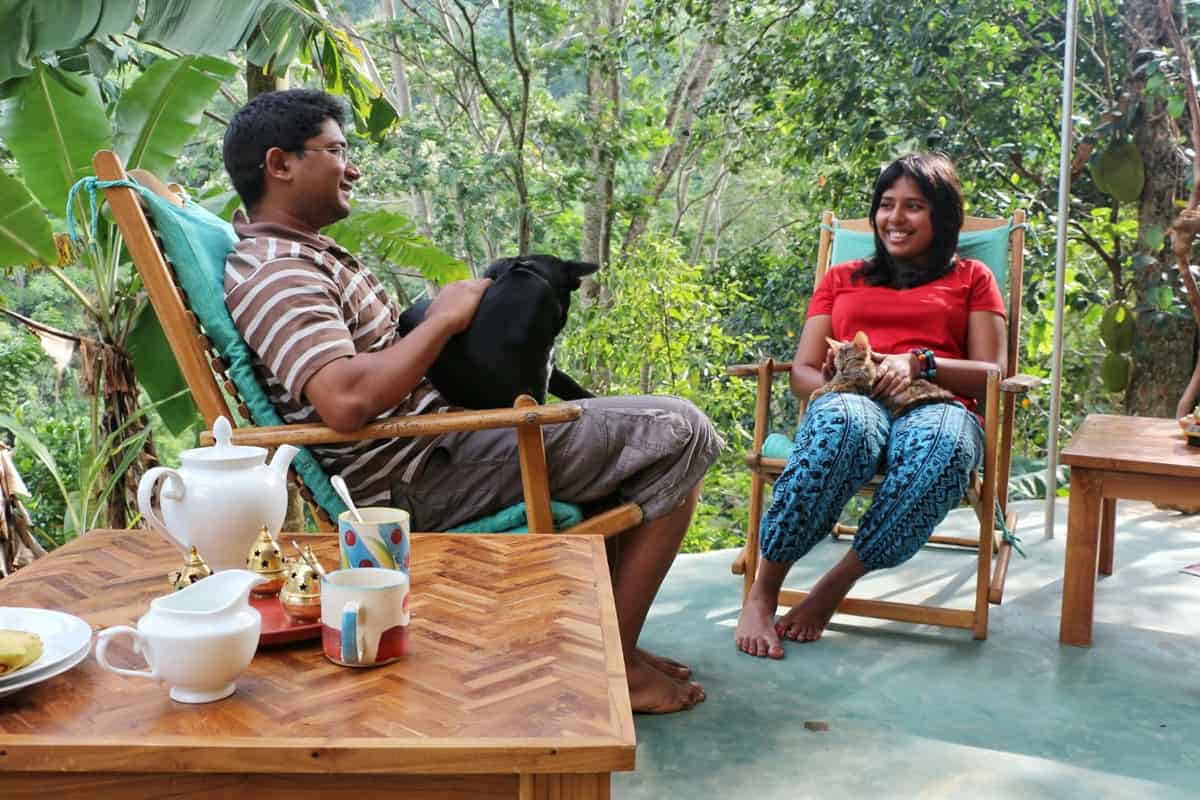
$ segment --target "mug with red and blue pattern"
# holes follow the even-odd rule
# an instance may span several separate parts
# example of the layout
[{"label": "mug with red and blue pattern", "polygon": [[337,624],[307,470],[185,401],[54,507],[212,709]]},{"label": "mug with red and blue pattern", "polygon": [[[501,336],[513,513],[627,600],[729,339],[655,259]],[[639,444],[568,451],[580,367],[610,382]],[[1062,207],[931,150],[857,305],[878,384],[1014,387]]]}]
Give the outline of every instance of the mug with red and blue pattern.
[{"label": "mug with red and blue pattern", "polygon": [[399,508],[377,507],[359,508],[362,520],[356,520],[352,511],[346,511],[339,515],[338,522],[340,565],[342,569],[363,568],[397,569],[408,575],[410,562],[410,525],[408,512]]}]

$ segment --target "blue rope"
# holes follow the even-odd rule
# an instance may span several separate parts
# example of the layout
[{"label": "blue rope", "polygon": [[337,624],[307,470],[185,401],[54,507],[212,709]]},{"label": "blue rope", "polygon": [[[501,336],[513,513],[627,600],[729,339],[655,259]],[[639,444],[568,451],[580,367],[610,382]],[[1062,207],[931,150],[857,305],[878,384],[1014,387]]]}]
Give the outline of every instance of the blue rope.
[{"label": "blue rope", "polygon": [[97,200],[97,196],[101,190],[113,187],[125,187],[139,189],[139,185],[131,179],[125,179],[113,181],[102,181],[94,177],[89,176],[81,179],[72,186],[69,191],[66,208],[66,215],[68,226],[68,235],[75,244],[82,244],[83,238],[77,233],[74,214],[72,210],[76,197],[81,190],[86,191],[90,212],[90,230],[94,233],[98,225],[99,211],[100,205]]}]

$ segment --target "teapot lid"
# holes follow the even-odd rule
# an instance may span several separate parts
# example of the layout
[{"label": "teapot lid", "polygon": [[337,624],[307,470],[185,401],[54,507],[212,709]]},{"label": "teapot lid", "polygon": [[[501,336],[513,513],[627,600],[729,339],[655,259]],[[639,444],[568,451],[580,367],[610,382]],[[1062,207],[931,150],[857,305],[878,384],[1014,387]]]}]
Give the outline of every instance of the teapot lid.
[{"label": "teapot lid", "polygon": [[231,444],[232,426],[226,417],[220,415],[214,423],[212,432],[215,440],[215,446],[189,449],[180,454],[181,463],[211,465],[220,464],[233,467],[254,466],[265,463],[267,452],[266,448]]}]

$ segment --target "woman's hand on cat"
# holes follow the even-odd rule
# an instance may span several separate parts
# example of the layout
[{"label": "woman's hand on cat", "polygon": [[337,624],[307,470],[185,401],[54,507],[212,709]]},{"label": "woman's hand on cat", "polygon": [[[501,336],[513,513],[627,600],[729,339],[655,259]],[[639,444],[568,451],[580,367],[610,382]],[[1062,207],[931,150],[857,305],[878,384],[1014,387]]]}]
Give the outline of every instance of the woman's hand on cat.
[{"label": "woman's hand on cat", "polygon": [[876,377],[871,397],[886,397],[898,395],[906,390],[919,373],[919,366],[915,357],[910,354],[902,354],[888,355],[872,353],[872,358],[877,361]]},{"label": "woman's hand on cat", "polygon": [[832,379],[836,373],[835,356],[835,351],[831,346],[826,352],[825,358],[821,368],[822,378],[827,382]]}]

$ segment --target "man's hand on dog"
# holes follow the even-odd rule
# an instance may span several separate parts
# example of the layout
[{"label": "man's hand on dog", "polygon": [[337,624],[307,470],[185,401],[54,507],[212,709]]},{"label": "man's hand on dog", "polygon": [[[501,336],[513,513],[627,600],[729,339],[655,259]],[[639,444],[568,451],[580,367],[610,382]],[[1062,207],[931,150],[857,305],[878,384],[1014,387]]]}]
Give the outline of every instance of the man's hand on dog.
[{"label": "man's hand on dog", "polygon": [[453,333],[460,333],[466,329],[477,311],[485,291],[494,282],[489,277],[454,282],[444,287],[432,301],[424,313],[426,322],[439,316]]}]

